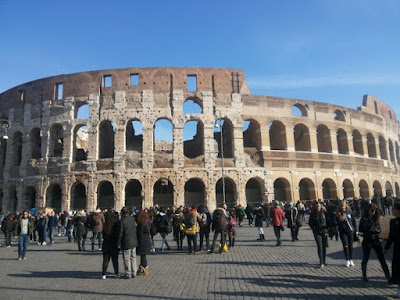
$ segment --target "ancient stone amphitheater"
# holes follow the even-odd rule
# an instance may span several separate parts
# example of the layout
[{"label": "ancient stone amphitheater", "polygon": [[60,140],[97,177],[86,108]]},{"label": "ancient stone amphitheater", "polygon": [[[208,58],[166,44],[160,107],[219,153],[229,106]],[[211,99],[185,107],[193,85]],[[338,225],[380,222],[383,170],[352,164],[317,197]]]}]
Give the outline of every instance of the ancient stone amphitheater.
[{"label": "ancient stone amphitheater", "polygon": [[49,206],[57,210],[105,207],[119,209],[123,206],[181,205],[206,204],[211,210],[224,200],[230,205],[263,202],[275,199],[285,201],[358,197],[371,197],[375,195],[399,194],[399,127],[394,111],[378,99],[368,95],[364,96],[361,108],[354,109],[313,101],[254,95],[250,93],[242,71],[234,69],[198,68],[128,68],[85,72],[51,77],[22,84],[0,94],[0,118],[8,120],[11,124],[9,131],[0,133],[10,138],[1,140],[0,157],[0,191],[2,212]]}]

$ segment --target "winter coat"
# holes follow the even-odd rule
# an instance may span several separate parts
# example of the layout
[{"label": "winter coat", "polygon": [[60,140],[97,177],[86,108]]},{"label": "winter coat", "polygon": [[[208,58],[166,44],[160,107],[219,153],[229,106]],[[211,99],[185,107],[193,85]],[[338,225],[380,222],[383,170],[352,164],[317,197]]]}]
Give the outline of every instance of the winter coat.
[{"label": "winter coat", "polygon": [[201,217],[197,211],[195,210],[191,210],[186,214],[185,219],[193,218],[193,226],[196,226],[196,232],[197,234],[200,230],[200,226],[199,224],[201,221]]},{"label": "winter coat", "polygon": [[212,219],[211,214],[207,211],[200,213],[201,221],[199,222],[200,226],[200,232],[210,232],[211,228]]},{"label": "winter coat", "polygon": [[221,208],[217,208],[214,212],[213,214],[212,223],[212,230],[216,232],[221,232],[226,230],[227,224],[227,219],[225,214],[225,210]]},{"label": "winter coat", "polygon": [[156,227],[158,232],[161,233],[167,233],[167,229],[168,223],[167,216],[165,213],[161,212],[155,216],[154,223]]},{"label": "winter coat", "polygon": [[285,213],[285,217],[287,220],[287,226],[288,228],[292,228],[297,226],[296,221],[296,219],[298,215],[297,209],[293,208],[288,208]]},{"label": "winter coat", "polygon": [[118,243],[119,223],[120,222],[115,222],[112,227],[111,234],[107,234],[104,230],[102,231],[103,237],[102,252],[106,254],[111,254],[109,255],[115,254],[119,252]]},{"label": "winter coat", "polygon": [[255,226],[258,227],[263,227],[263,223],[265,216],[264,212],[262,208],[263,207],[259,207],[254,209],[253,213],[255,217]]},{"label": "winter coat", "polygon": [[[381,232],[381,228],[379,222],[376,224],[375,223],[372,219],[370,219],[367,217],[362,217],[359,224],[359,232],[362,232],[363,234],[363,242],[365,241],[369,241],[378,240],[379,242],[379,233]],[[375,229],[378,229],[374,232],[371,232],[371,227],[375,224],[377,228]]]},{"label": "winter coat", "polygon": [[390,220],[390,231],[388,239],[384,248],[387,252],[391,246],[393,242],[394,244],[393,254],[392,261],[392,282],[395,284],[400,284],[400,218],[398,217]]},{"label": "winter coat", "polygon": [[9,232],[13,231],[15,225],[15,221],[13,219],[9,218],[4,218],[2,222],[1,229],[4,232]]},{"label": "winter coat", "polygon": [[121,217],[120,224],[120,228],[118,241],[118,245],[121,250],[126,250],[135,248],[138,244],[137,237],[137,233],[135,221],[134,217],[129,215],[126,215]]},{"label": "winter coat", "polygon": [[271,214],[272,222],[273,226],[280,227],[284,218],[284,212],[280,207],[276,207],[272,209]]},{"label": "winter coat", "polygon": [[138,245],[136,251],[138,255],[145,255],[149,254],[152,247],[150,229],[150,221],[146,221],[146,225],[142,227],[139,223],[137,226],[137,237]]},{"label": "winter coat", "polygon": [[87,230],[85,226],[87,220],[86,216],[76,215],[74,218],[74,227],[76,231],[76,235],[79,236],[83,236],[83,235],[87,234]]},{"label": "winter coat", "polygon": [[[14,236],[19,236],[21,232],[22,222],[22,218],[20,218],[16,221],[14,229]],[[32,234],[34,225],[33,221],[30,219],[28,219],[28,233],[29,235]]]},{"label": "winter coat", "polygon": [[103,231],[103,226],[105,222],[104,214],[100,212],[101,213],[95,213],[92,215],[91,228],[93,233],[98,233]]},{"label": "winter coat", "polygon": [[51,216],[49,217],[48,218],[48,227],[57,227],[58,221],[58,220],[57,216]]},{"label": "winter coat", "polygon": [[[356,228],[356,221],[351,211],[350,212],[349,210],[342,213],[340,211],[338,216],[336,216],[336,219],[338,226],[339,233],[345,233],[354,232]],[[339,217],[341,213],[342,214],[344,218],[341,221]]]},{"label": "winter coat", "polygon": [[48,221],[48,217],[46,216],[42,216],[44,217],[39,217],[37,220],[36,228],[39,230],[47,229]]},{"label": "winter coat", "polygon": [[309,225],[313,231],[314,235],[320,235],[327,234],[327,227],[328,229],[327,223],[328,225],[327,218],[327,212],[325,211],[320,211],[318,215],[314,210],[310,215],[309,221]]}]

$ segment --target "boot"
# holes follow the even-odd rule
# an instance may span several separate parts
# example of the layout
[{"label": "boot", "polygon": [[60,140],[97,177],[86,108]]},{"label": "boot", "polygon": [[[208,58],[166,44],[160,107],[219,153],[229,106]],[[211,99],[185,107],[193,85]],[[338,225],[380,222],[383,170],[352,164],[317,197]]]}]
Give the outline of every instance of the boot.
[{"label": "boot", "polygon": [[144,267],[146,268],[140,267],[143,268],[143,274],[141,275],[146,276],[148,276],[149,271],[148,266]]},{"label": "boot", "polygon": [[260,234],[258,239],[256,240],[260,241],[263,240],[262,235],[263,234]]},{"label": "boot", "polygon": [[365,282],[369,282],[368,277],[367,279],[367,274],[366,265],[362,264],[362,271],[363,281]]},{"label": "boot", "polygon": [[144,270],[145,269],[141,266],[139,266],[139,270],[137,272],[137,276],[143,276]]},{"label": "boot", "polygon": [[265,236],[266,235],[262,234],[262,240],[265,241]]}]

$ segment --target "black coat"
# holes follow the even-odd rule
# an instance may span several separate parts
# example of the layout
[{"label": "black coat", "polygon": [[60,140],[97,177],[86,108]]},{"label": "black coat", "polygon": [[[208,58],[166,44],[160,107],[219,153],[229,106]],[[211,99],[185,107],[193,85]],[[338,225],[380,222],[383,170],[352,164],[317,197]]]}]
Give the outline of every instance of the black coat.
[{"label": "black coat", "polygon": [[259,207],[254,209],[253,213],[255,217],[255,227],[263,227],[263,221],[265,217],[264,211],[263,211],[262,207]]},{"label": "black coat", "polygon": [[138,245],[137,236],[136,226],[134,217],[132,216],[126,215],[128,216],[122,216],[121,220],[120,221],[120,228],[119,232],[118,245],[120,246],[121,250],[126,250],[135,248]]},{"label": "black coat", "polygon": [[390,220],[390,231],[388,239],[385,246],[385,250],[388,250],[391,246],[392,243],[394,243],[393,255],[392,262],[392,280],[394,284],[400,284],[400,219],[398,216],[397,218]]},{"label": "black coat", "polygon": [[138,245],[136,251],[138,255],[144,255],[149,254],[152,247],[150,229],[150,222],[148,221],[145,226],[141,226],[139,223],[137,226],[137,237]]},{"label": "black coat", "polygon": [[77,236],[82,236],[86,234],[87,234],[87,230],[85,226],[87,220],[86,216],[75,216],[74,220],[74,224]]},{"label": "black coat", "polygon": [[119,224],[119,223],[120,222],[116,222],[115,224],[114,222],[112,229],[111,234],[107,234],[104,230],[102,231],[103,237],[103,239],[102,252],[110,255],[115,254],[119,252],[118,245]]},{"label": "black coat", "polygon": [[356,223],[355,218],[351,211],[350,212],[349,210],[342,213],[340,212],[338,213],[343,215],[343,220],[340,220],[339,216],[336,216],[336,218],[338,226],[339,233],[343,234],[344,233],[355,232],[356,230]]},{"label": "black coat", "polygon": [[313,231],[314,234],[318,235],[322,235],[327,234],[328,222],[327,212],[325,211],[321,211],[318,215],[314,210],[310,215],[309,221],[309,225]]}]

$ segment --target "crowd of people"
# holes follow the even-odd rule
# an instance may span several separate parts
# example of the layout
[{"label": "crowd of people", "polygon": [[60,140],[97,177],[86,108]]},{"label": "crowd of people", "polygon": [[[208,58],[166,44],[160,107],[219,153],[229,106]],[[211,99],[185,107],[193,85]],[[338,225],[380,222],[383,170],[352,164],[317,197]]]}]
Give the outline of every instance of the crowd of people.
[{"label": "crowd of people", "polygon": [[[211,213],[204,205],[189,207],[175,207],[167,208],[155,206],[150,208],[129,210],[126,206],[119,213],[112,210],[96,210],[90,213],[81,210],[70,213],[66,211],[57,215],[53,210],[33,215],[26,211],[19,215],[7,215],[1,222],[1,230],[4,231],[6,247],[10,247],[13,236],[18,239],[18,260],[26,260],[26,251],[30,240],[37,241],[39,245],[54,244],[54,234],[67,237],[68,242],[76,241],[79,251],[86,251],[86,241],[91,231],[91,251],[99,250],[103,252],[102,278],[106,279],[108,264],[112,260],[115,276],[125,279],[148,275],[147,255],[156,251],[154,244],[154,236],[160,234],[162,240],[160,252],[171,250],[168,239],[171,233],[179,251],[183,251],[183,244],[186,236],[187,242],[187,254],[200,255],[204,249],[208,253],[225,252],[235,247],[236,227],[242,227],[246,215],[250,226],[257,227],[259,236],[258,241],[265,241],[264,226],[272,226],[277,241],[276,246],[282,246],[281,233],[285,229],[284,220],[286,219],[293,243],[299,239],[299,232],[306,220],[306,212],[310,212],[309,221],[317,246],[320,268],[326,267],[327,248],[331,239],[341,240],[346,267],[354,267],[353,254],[353,243],[358,240],[359,232],[363,235],[362,247],[363,257],[361,267],[363,280],[367,282],[367,266],[371,249],[375,251],[389,284],[398,284],[398,296],[400,296],[400,267],[399,263],[400,245],[400,199],[374,197],[371,201],[360,199],[355,199],[349,203],[345,201],[313,201],[307,209],[302,201],[284,203],[277,201],[270,203],[258,204],[253,208],[250,204],[245,208],[239,205],[229,209],[223,204]],[[396,217],[391,220],[389,237],[383,249],[378,236],[381,230],[380,217],[391,213]],[[391,276],[383,254],[394,244]],[[122,251],[124,274],[120,277],[118,258]],[[141,259],[138,267],[136,259],[137,255]],[[356,217],[360,219],[357,227]],[[211,242],[210,234],[214,233]]]}]

